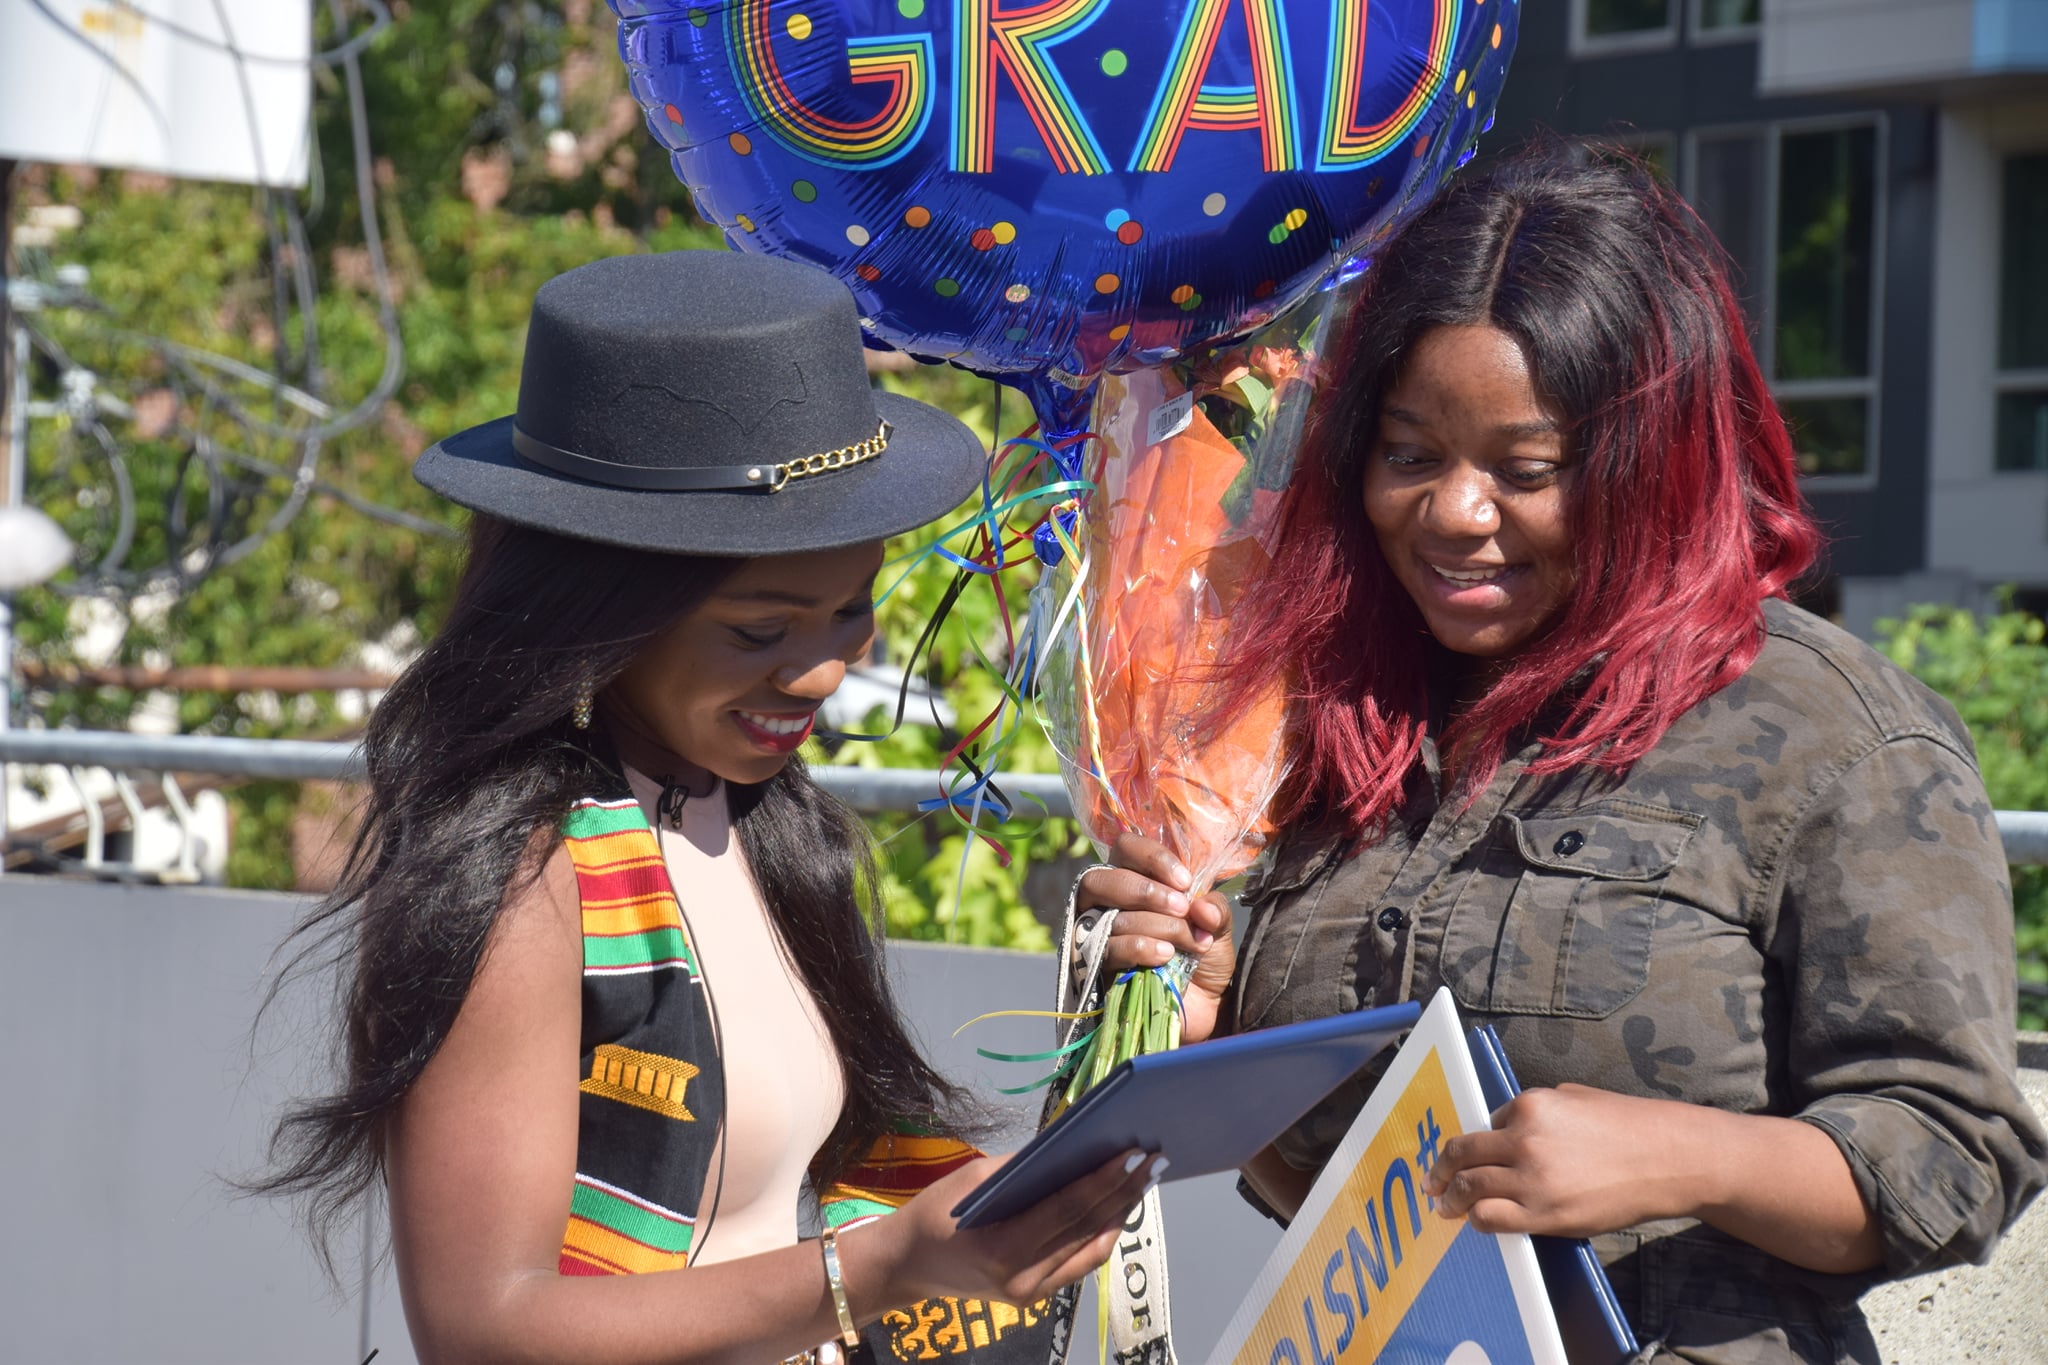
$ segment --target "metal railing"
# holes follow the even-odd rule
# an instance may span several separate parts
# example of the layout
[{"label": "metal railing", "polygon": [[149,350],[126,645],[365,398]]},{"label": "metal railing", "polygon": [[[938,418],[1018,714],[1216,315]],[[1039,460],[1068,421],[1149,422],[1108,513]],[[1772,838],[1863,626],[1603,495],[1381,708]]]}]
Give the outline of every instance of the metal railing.
[{"label": "metal railing", "polygon": [[[0,762],[75,767],[96,767],[118,772],[203,773],[262,779],[356,781],[364,777],[363,758],[357,745],[342,742],[195,736],[152,736],[100,731],[15,731],[0,733]],[[861,812],[914,811],[919,802],[940,794],[937,775],[929,770],[817,765],[810,771],[823,787]],[[998,782],[1011,796],[1042,800],[1052,815],[1071,816],[1071,804],[1059,777],[1045,774],[1004,774]]]},{"label": "metal railing", "polygon": [[[72,730],[40,731],[0,730],[0,769],[11,763],[60,769],[79,797],[84,825],[83,870],[106,876],[142,876],[169,881],[197,881],[192,809],[172,774],[203,774],[241,778],[305,781],[360,781],[365,775],[360,747],[346,742],[180,735],[154,736],[118,732]],[[131,774],[156,774],[181,843],[173,864],[167,869],[144,869],[106,857],[106,822],[104,801],[87,793],[86,772],[102,768],[113,775],[115,795],[134,829],[140,825],[142,804]],[[862,813],[917,812],[920,803],[942,795],[937,774],[930,770],[817,765],[811,771],[821,786]],[[1034,812],[1064,817],[1072,814],[1071,800],[1057,775],[1004,773],[997,782],[1007,797]],[[0,819],[0,839],[8,832]]]},{"label": "metal railing", "polygon": [[[164,797],[189,844],[190,810],[170,773],[198,773],[261,779],[348,781],[363,778],[362,754],[356,745],[339,742],[197,736],[151,736],[101,731],[12,731],[0,732],[0,764],[46,765],[63,769],[78,788],[86,810],[89,866],[103,861],[104,830],[100,802],[85,798],[81,770],[100,767],[115,774],[117,794],[132,818],[139,803],[128,774],[162,773]],[[937,777],[932,771],[819,765],[811,770],[821,785],[857,810],[868,813],[915,811],[920,803],[939,794]],[[2017,865],[2048,865],[2048,812],[1999,811],[1994,813],[2009,861]],[[1072,815],[1070,798],[1058,777],[1043,774],[1005,774],[999,783],[1011,798],[1025,800],[1055,816]]]}]

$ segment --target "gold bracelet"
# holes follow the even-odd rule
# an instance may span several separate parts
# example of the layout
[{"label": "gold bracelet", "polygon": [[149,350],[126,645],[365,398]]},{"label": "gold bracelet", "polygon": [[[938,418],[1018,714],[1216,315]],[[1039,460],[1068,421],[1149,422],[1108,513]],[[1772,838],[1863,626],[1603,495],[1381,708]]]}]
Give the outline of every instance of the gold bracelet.
[{"label": "gold bracelet", "polygon": [[842,1344],[850,1351],[859,1345],[859,1335],[851,1313],[845,1291],[836,1243],[836,1230],[826,1226],[820,1238],[824,1268],[840,1328]]}]

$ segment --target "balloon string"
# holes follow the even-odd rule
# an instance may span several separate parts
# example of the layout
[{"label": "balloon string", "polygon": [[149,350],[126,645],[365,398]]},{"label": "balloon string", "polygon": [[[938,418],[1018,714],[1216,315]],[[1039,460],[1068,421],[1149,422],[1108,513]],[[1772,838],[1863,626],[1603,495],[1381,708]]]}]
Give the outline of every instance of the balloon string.
[{"label": "balloon string", "polygon": [[[1089,615],[1085,601],[1077,601],[1075,607],[1075,631],[1080,657],[1079,673],[1083,696],[1083,718],[1087,733],[1092,772],[1108,801],[1112,814],[1125,828],[1134,828],[1109,778],[1101,747],[1101,730],[1096,702],[1094,670],[1089,641],[1091,633]],[[1073,563],[1080,564],[1081,559],[1077,545],[1055,515],[1049,523],[1063,550]]]},{"label": "balloon string", "polygon": [[1093,1030],[1065,1045],[1048,1051],[1023,1054],[1008,1054],[980,1048],[976,1048],[977,1055],[990,1060],[1013,1063],[1019,1063],[1054,1060],[1069,1055],[1083,1047],[1093,1038]]},{"label": "balloon string", "polygon": [[[1004,573],[1037,563],[1034,554],[1016,552],[1031,543],[1039,527],[1052,522],[1056,536],[1063,532],[1056,511],[1078,508],[1095,486],[1078,475],[1076,451],[1094,436],[1084,431],[1049,442],[1035,439],[1036,423],[1023,434],[1001,442],[983,472],[980,508],[927,543],[887,561],[900,570],[876,600],[885,601],[929,559],[943,560],[955,573],[906,660],[892,718],[879,733],[821,730],[822,737],[872,744],[893,736],[903,725],[919,662],[929,658],[941,628],[971,583],[982,578],[990,584],[1010,666],[1006,674],[974,642],[973,654],[999,682],[999,697],[994,707],[946,751],[939,765],[939,795],[918,802],[920,812],[944,811],[970,835],[957,868],[953,920],[957,922],[965,890],[968,855],[976,839],[988,845],[1003,868],[1013,864],[1011,851],[983,825],[984,810],[999,824],[1014,818],[1016,808],[997,783],[997,774],[1024,730],[1025,695],[1038,664],[1039,640],[1026,639],[1021,650]],[[1028,525],[1020,529],[1010,518],[1018,509],[1038,506]],[[944,727],[933,697],[933,722]],[[1044,801],[1030,798],[1048,816]]]},{"label": "balloon string", "polygon": [[[989,579],[1011,666],[1008,676],[975,647],[976,655],[998,682],[1001,695],[994,709],[964,735],[941,760],[941,774],[958,764],[966,766],[974,779],[964,785],[946,782],[942,797],[920,804],[922,810],[945,806],[961,825],[991,847],[1003,867],[1011,863],[1011,855],[1001,841],[980,827],[979,812],[986,806],[1000,821],[1010,818],[1013,809],[995,784],[995,775],[1021,733],[1026,700],[1018,684],[1027,684],[1036,666],[1036,641],[1028,641],[1021,660],[1011,604],[1000,571],[1033,563],[1029,555],[1011,561],[1006,552],[1028,542],[1033,530],[1007,534],[999,519],[1002,513],[1030,501],[1085,493],[1090,487],[1085,480],[1057,479],[1018,495],[1012,492],[1050,459],[1055,469],[1062,463],[1054,449],[1025,436],[1006,441],[993,466],[1013,451],[1024,449],[1036,452],[1003,482],[1004,497],[998,502],[984,485],[984,512],[974,520],[975,541],[958,560]],[[1085,432],[1060,444],[1067,449],[1090,437]],[[992,729],[994,733],[977,749],[975,743]],[[1046,519],[1042,513],[1032,528]]]},{"label": "balloon string", "polygon": [[[969,858],[977,838],[990,846],[1002,868],[1009,868],[1013,859],[1006,844],[981,828],[982,809],[993,809],[999,822],[1008,818],[1010,808],[992,781],[993,767],[985,774],[966,750],[993,721],[997,728],[987,756],[998,762],[1013,737],[1003,735],[1002,703],[969,732],[941,761],[939,774],[946,810],[972,836],[963,840],[955,874],[954,903],[949,925],[957,924],[964,902]],[[972,560],[967,566],[985,572],[997,599],[998,614],[1008,635],[1007,609],[1002,596],[999,572],[1003,568],[999,517],[991,491],[989,474],[1015,448],[1006,442],[991,461],[982,481],[983,514],[973,523],[974,533],[969,545]],[[974,774],[974,781],[963,789],[949,782],[946,773],[959,760]],[[1001,394],[997,391],[998,431]],[[1005,499],[1006,508],[1021,499]],[[1014,476],[1005,489],[1016,486]],[[983,566],[984,555],[991,561]]]},{"label": "balloon string", "polygon": [[[970,730],[941,761],[940,770],[946,810],[971,837],[963,843],[956,872],[953,919],[956,923],[964,898],[968,857],[976,838],[990,846],[1001,867],[1008,868],[1014,860],[1006,843],[980,826],[982,809],[993,809],[999,822],[1009,819],[1011,809],[993,779],[1021,731],[1023,700],[1006,676],[973,645],[977,657],[1002,684],[1002,695],[993,711]],[[985,571],[996,600],[997,618],[1004,630],[1006,653],[1014,670],[1018,664],[1016,638],[1000,572],[1007,567],[1005,549],[1020,542],[1021,536],[1006,541],[986,472],[983,481],[983,512],[970,545],[970,555]],[[1002,509],[1050,496],[1045,487],[1012,495],[1045,460],[1045,451],[1027,435],[1003,444],[990,468],[999,468],[1002,460],[1019,450],[1039,450],[1003,484]],[[975,777],[965,788],[946,782],[945,773],[957,762],[964,764]],[[971,747],[993,724],[994,732],[980,754],[987,771],[977,765]],[[1028,554],[1015,562],[1020,565],[1032,562]],[[1064,463],[1054,458],[1055,469]]]},{"label": "balloon string", "polygon": [[996,1093],[1006,1095],[1023,1095],[1047,1086],[1059,1079],[1059,1073],[1056,1071],[1025,1085],[1014,1087],[996,1087]]},{"label": "balloon string", "polygon": [[[1030,641],[1020,670],[1013,615],[1001,578],[991,575],[991,586],[996,595],[999,620],[1004,630],[1006,655],[1012,668],[1008,676],[984,658],[983,662],[997,678],[1003,692],[994,714],[999,718],[1007,707],[1015,720],[1008,735],[999,738],[999,747],[992,747],[986,758],[992,774],[999,766],[1000,757],[1007,752],[1020,726],[1025,700],[1015,681],[1020,680],[1027,686],[1035,668],[1037,641]],[[1006,444],[1006,450],[1022,447],[1038,451],[1020,469],[1014,471],[1004,489],[1006,495],[1050,459],[1056,469],[1067,464],[1054,449],[1030,439],[1028,433]],[[1002,565],[1004,551],[1030,540],[1038,525],[1050,518],[1056,520],[1056,507],[1041,514],[1031,529],[1016,535],[1005,545],[992,533],[993,522],[983,523],[983,537],[998,567]],[[1084,480],[1056,480],[1036,490],[1041,496],[1049,490],[1080,495],[1093,487]],[[1059,443],[1059,451],[1067,451],[1094,437],[1084,431]],[[1076,499],[1070,496],[1063,505],[1071,505]],[[1009,506],[1020,500],[1008,498]],[[1031,562],[1028,555],[1020,563]]]},{"label": "balloon string", "polygon": [[1084,479],[1065,479],[1044,484],[997,502],[985,501],[984,508],[927,543],[893,558],[885,563],[885,568],[901,565],[909,566],[891,580],[889,586],[877,599],[878,603],[887,599],[923,561],[962,534],[978,530],[1025,503],[1043,499],[1051,499],[1092,490],[1093,484]]},{"label": "balloon string", "polygon": [[[833,730],[820,730],[822,736],[844,741],[878,742],[892,737],[903,723],[917,661],[926,655],[940,627],[973,577],[993,574],[994,566],[945,550],[943,543],[961,532],[985,525],[1016,507],[1038,499],[1087,491],[1090,486],[1084,481],[1059,481],[985,507],[983,511],[940,536],[937,540],[897,558],[896,563],[912,562],[876,601],[884,601],[926,559],[938,554],[955,564],[958,572],[910,652],[891,724],[879,733]],[[1031,534],[1027,531],[1011,536],[1004,544],[1012,548]]]},{"label": "balloon string", "polygon": [[1066,1012],[1025,1009],[1007,1009],[983,1013],[968,1020],[953,1031],[952,1037],[956,1037],[974,1024],[997,1018],[1008,1017],[1045,1018],[1064,1021],[1098,1017],[1103,1012],[1099,1007],[1091,1010]]}]

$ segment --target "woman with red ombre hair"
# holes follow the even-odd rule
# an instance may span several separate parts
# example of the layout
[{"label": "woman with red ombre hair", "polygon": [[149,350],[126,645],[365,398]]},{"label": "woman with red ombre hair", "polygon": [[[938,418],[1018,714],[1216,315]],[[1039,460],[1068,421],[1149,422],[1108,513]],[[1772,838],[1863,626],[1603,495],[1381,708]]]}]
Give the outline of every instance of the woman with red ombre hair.
[{"label": "woman with red ombre hair", "polygon": [[[1427,1183],[1439,1210],[1482,1229],[1593,1237],[1649,1360],[1876,1362],[1855,1298],[1875,1281],[1983,1258],[2041,1184],[2048,1137],[2014,1082],[2015,976],[2008,873],[1967,731],[1945,703],[1863,644],[1785,600],[1818,551],[1787,432],[1751,350],[1718,247],[1683,202],[1637,167],[1557,151],[1524,155],[1451,187],[1378,255],[1329,373],[1287,509],[1279,582],[1240,619],[1231,677],[1242,700],[1283,679],[1297,704],[1297,764],[1279,841],[1246,883],[1238,933],[1222,896],[1189,900],[1187,875],[1159,845],[1128,835],[1077,887],[1077,909],[1118,908],[1111,960],[1147,967],[1188,951],[1202,962],[1187,998],[1187,1039],[1452,992],[1470,1021],[1494,1024],[1527,1087],[1485,1131],[1449,1140]],[[1291,1128],[1245,1173],[1248,1198],[1290,1217],[1372,1088],[1367,1072]]]}]

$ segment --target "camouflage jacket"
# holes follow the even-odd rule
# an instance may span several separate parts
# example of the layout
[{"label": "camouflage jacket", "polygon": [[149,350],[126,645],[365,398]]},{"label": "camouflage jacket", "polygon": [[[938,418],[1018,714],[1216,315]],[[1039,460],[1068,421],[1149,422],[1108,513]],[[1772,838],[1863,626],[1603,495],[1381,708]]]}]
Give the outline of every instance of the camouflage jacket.
[{"label": "camouflage jacket", "polygon": [[[1472,804],[1439,801],[1433,761],[1412,775],[1404,806],[1386,837],[1363,849],[1304,830],[1283,839],[1247,883],[1239,972],[1225,1016],[1237,1029],[1272,1025],[1452,990],[1469,1021],[1495,1024],[1524,1085],[1582,1084],[1812,1122],[1837,1142],[1883,1232],[1885,1268],[1862,1276],[1808,1273],[1691,1221],[1642,1226],[1595,1240],[1651,1359],[1722,1363],[1877,1360],[1854,1298],[1873,1282],[1960,1261],[1980,1261],[2043,1182],[2048,1135],[2016,1088],[2014,930],[2007,867],[1967,731],[1947,704],[1860,642],[1805,612],[1776,601],[1765,605],[1766,645],[1745,676],[1684,715],[1625,777],[1580,770],[1539,779],[1525,775],[1535,746],[1513,757]],[[1372,1086],[1369,1073],[1323,1102],[1277,1144],[1292,1164],[1314,1170],[1333,1150]]]}]

